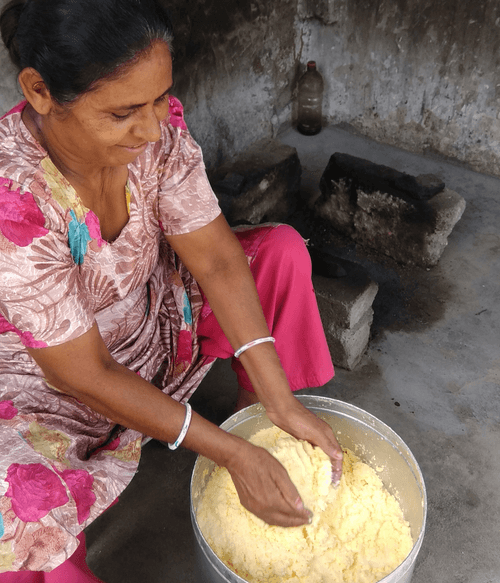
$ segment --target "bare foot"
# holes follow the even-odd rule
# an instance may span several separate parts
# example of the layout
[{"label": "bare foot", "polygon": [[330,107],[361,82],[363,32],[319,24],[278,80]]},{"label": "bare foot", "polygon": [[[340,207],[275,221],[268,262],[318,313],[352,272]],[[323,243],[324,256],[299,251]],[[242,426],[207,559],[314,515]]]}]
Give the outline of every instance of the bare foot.
[{"label": "bare foot", "polygon": [[246,390],[239,386],[238,387],[237,401],[233,414],[251,405],[260,402],[256,394],[257,393],[252,393]]}]

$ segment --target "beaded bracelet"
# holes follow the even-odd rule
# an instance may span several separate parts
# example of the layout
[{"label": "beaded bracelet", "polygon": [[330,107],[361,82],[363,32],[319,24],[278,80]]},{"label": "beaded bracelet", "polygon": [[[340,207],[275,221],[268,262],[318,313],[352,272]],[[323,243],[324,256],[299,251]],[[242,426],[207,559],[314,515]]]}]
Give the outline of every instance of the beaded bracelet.
[{"label": "beaded bracelet", "polygon": [[168,442],[168,447],[172,450],[177,449],[182,442],[189,428],[191,419],[192,411],[191,407],[189,403],[185,403],[186,411],[185,420],[179,435],[176,441],[172,444]]},{"label": "beaded bracelet", "polygon": [[275,338],[271,337],[266,337],[264,338],[260,338],[252,341],[242,346],[237,350],[235,352],[233,357],[238,358],[243,352],[252,347],[259,344],[266,342],[271,342],[275,343]]}]

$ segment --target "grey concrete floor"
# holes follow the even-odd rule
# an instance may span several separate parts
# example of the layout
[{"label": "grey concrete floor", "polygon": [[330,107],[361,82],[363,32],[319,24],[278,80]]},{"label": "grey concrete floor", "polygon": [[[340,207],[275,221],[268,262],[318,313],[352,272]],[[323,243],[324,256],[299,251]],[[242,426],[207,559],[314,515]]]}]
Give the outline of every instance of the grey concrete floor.
[{"label": "grey concrete floor", "polygon": [[[381,287],[375,302],[373,337],[366,353],[354,372],[337,368],[335,378],[325,386],[300,392],[338,398],[369,411],[396,431],[412,450],[424,475],[428,497],[428,513],[426,533],[411,583],[500,583],[500,320],[498,275],[500,271],[500,179],[475,173],[460,165],[435,158],[414,155],[369,141],[340,128],[326,128],[318,136],[305,137],[290,129],[279,138],[298,149],[303,168],[303,190],[310,198],[317,195],[319,178],[331,154],[337,151],[353,154],[413,174],[434,172],[466,199],[467,209],[455,228],[438,265],[430,270],[404,268],[345,242],[335,243],[343,255],[363,264]],[[196,455],[186,450],[172,452],[154,440],[144,447],[143,457],[136,477],[114,506],[87,529],[88,561],[95,573],[107,583],[198,583],[194,560],[194,544],[189,515],[189,482]],[[218,424],[232,413],[237,385],[227,362],[217,362],[191,401],[196,410]]]}]

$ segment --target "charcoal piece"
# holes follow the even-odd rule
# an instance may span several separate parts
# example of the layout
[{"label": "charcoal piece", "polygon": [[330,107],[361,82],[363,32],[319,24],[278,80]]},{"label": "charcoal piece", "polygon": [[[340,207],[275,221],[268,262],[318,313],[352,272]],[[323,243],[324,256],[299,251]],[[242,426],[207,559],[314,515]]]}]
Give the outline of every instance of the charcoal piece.
[{"label": "charcoal piece", "polygon": [[367,160],[346,154],[340,153],[334,153],[330,159],[328,167],[330,177],[337,182],[341,179],[348,179],[368,193],[376,191],[383,192],[405,199],[428,200],[440,192],[445,188],[445,183],[437,177],[432,175],[423,175],[416,177],[382,165],[376,164]]},{"label": "charcoal piece", "polygon": [[222,194],[227,196],[236,197],[240,195],[242,191],[245,181],[245,177],[239,174],[230,172],[224,178],[212,186],[216,194]]},{"label": "charcoal piece", "polygon": [[445,187],[445,183],[440,178],[433,174],[420,174],[415,179],[417,183],[420,187],[425,189],[430,192],[433,191],[434,195],[442,191]]}]

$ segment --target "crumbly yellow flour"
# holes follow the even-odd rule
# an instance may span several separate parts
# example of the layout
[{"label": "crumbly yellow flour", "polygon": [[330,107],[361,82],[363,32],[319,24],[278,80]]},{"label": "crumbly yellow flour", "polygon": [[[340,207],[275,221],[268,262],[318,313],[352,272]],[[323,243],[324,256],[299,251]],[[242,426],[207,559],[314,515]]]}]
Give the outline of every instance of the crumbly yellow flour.
[{"label": "crumbly yellow flour", "polygon": [[266,448],[284,465],[307,507],[314,513],[311,525],[287,528],[269,525],[243,508],[229,474],[225,468],[217,467],[210,478],[197,511],[198,522],[204,536],[221,560],[241,577],[253,583],[375,583],[388,574],[402,562],[413,547],[410,529],[395,498],[386,491],[382,482],[373,469],[361,461],[349,450],[344,450],[343,475],[339,486],[335,488],[330,483],[331,467],[329,458],[321,449],[312,447],[308,442],[299,441],[274,426],[259,432],[249,440],[254,444]]}]

